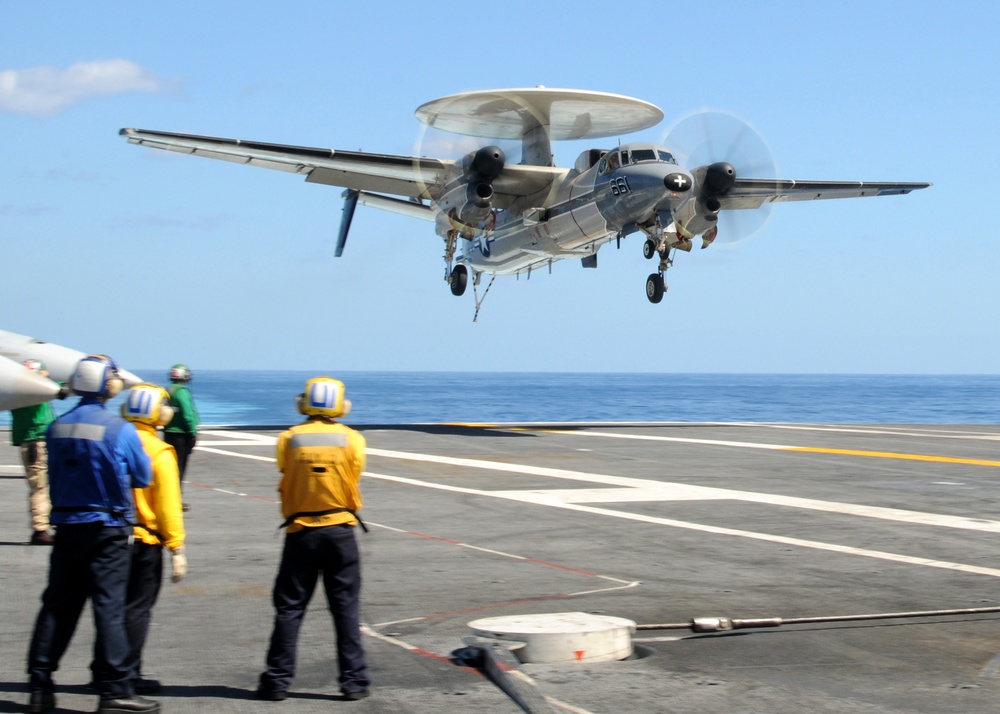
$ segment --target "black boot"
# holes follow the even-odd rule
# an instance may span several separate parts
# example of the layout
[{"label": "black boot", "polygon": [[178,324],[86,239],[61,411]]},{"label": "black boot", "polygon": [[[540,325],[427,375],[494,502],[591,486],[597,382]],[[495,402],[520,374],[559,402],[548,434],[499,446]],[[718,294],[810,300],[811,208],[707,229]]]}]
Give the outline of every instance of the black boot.
[{"label": "black boot", "polygon": [[28,708],[28,712],[35,714],[40,714],[44,712],[48,712],[54,710],[56,705],[54,693],[50,692],[36,691],[31,693]]},{"label": "black boot", "polygon": [[101,699],[97,710],[97,714],[129,714],[134,712],[155,713],[160,711],[160,706],[158,702],[136,696],[111,699]]}]

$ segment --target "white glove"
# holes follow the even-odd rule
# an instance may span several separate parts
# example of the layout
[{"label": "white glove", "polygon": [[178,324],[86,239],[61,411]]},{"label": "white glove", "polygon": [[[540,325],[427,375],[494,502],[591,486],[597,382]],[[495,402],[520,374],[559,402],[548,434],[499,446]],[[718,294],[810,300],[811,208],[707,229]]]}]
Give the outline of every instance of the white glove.
[{"label": "white glove", "polygon": [[171,580],[175,583],[179,582],[185,577],[187,570],[187,560],[184,547],[180,546],[172,551],[171,556],[172,575]]}]

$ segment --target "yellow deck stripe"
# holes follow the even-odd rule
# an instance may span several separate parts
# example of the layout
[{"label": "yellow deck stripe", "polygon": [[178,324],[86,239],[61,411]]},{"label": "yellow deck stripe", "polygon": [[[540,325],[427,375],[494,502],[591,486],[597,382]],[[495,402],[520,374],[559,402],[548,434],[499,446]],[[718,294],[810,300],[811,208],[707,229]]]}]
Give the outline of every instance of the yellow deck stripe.
[{"label": "yellow deck stripe", "polygon": [[1000,461],[952,457],[943,456],[857,450],[811,447],[787,447],[783,450],[789,451],[857,456],[873,458],[881,458],[905,460],[972,465],[994,467],[1000,467]]}]

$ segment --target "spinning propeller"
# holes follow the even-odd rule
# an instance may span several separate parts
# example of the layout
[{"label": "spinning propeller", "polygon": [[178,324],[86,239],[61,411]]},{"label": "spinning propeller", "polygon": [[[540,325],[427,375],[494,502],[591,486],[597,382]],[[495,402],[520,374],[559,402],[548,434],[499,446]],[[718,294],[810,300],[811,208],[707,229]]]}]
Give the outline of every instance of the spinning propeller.
[{"label": "spinning propeller", "polygon": [[[777,178],[776,165],[770,148],[758,131],[748,122],[731,113],[709,110],[701,110],[682,117],[666,130],[660,142],[670,150],[681,164],[695,175],[699,193],[698,199],[708,211],[719,210],[719,201],[737,178]],[[770,218],[770,204],[766,203],[758,209],[724,210],[718,213],[718,243],[731,245],[748,238],[763,228]]]}]

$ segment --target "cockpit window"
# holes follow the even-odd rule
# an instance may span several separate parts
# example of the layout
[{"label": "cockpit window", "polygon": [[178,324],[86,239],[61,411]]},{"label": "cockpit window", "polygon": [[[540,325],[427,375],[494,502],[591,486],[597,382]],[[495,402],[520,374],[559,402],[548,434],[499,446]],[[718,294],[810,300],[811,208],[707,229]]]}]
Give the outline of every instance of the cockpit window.
[{"label": "cockpit window", "polygon": [[631,152],[632,161],[636,163],[650,161],[654,161],[657,159],[656,152],[652,149],[633,149]]},{"label": "cockpit window", "polygon": [[621,150],[621,165],[624,166],[632,163],[629,152],[625,150]]},{"label": "cockpit window", "polygon": [[668,152],[664,150],[657,150],[659,160],[676,165],[678,163],[673,156]]}]

